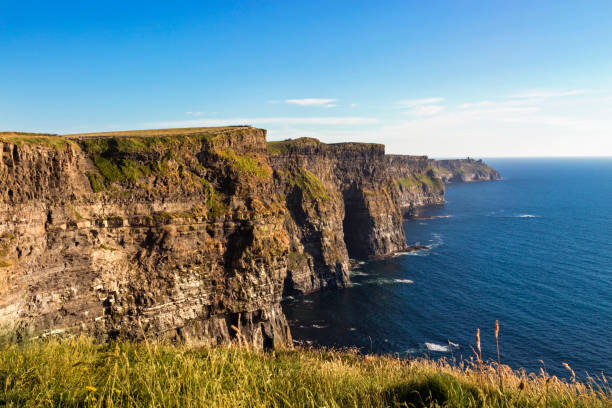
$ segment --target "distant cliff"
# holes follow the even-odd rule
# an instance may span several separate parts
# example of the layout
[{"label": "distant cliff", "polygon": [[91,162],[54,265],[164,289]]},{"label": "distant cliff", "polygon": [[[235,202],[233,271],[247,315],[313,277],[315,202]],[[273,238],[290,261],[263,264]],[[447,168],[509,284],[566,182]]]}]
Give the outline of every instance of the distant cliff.
[{"label": "distant cliff", "polygon": [[116,338],[163,338],[193,343],[226,344],[239,337],[260,349],[292,344],[289,327],[280,305],[282,297],[325,289],[350,286],[350,259],[372,259],[408,249],[401,218],[419,206],[443,202],[444,184],[441,177],[452,169],[467,181],[482,177],[479,162],[442,165],[423,156],[385,155],[384,145],[360,143],[325,144],[309,138],[266,143],[266,130],[243,127],[150,130],[62,136],[0,132],[0,323],[22,338],[52,334],[85,333],[102,340]]},{"label": "distant cliff", "polygon": [[407,215],[411,215],[416,208],[429,205],[440,204],[444,203],[444,195],[445,189],[444,182],[439,177],[427,156],[387,155],[386,159],[389,173],[395,182],[400,192],[400,205],[403,211]]},{"label": "distant cliff", "polygon": [[430,160],[430,164],[434,168],[437,175],[446,183],[469,182],[484,181],[499,180],[500,176],[498,172],[489,166],[481,160],[469,159],[441,160]]}]

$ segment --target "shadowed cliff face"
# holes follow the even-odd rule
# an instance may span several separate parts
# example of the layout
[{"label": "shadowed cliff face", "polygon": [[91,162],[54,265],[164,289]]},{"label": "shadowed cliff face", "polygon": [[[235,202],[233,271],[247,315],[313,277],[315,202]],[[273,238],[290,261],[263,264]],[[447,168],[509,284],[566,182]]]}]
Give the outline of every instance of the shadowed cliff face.
[{"label": "shadowed cliff face", "polygon": [[285,195],[288,212],[286,223],[291,233],[291,249],[286,286],[286,294],[306,293],[328,287],[343,287],[349,284],[348,272],[349,258],[364,259],[391,254],[406,247],[405,239],[401,225],[401,213],[397,204],[398,194],[384,164],[384,146],[372,144],[344,144],[326,145],[314,139],[305,138],[283,142],[270,142],[271,164],[274,169],[277,188]]}]

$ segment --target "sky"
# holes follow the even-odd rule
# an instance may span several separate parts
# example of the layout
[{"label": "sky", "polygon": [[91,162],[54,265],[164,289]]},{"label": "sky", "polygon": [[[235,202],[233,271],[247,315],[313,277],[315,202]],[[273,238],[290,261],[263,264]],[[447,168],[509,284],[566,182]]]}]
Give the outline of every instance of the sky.
[{"label": "sky", "polygon": [[308,136],[327,142],[358,141],[384,143],[388,153],[417,154],[442,157],[612,156],[612,1],[528,1],[358,1],[146,1],[0,1],[0,130],[66,133],[171,127],[247,124],[267,129],[269,141]]}]

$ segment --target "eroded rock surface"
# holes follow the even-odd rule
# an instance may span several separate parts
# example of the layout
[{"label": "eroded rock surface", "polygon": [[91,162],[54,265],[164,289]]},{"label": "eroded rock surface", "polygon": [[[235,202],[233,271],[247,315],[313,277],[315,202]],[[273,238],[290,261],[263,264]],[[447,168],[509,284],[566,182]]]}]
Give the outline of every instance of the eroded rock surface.
[{"label": "eroded rock surface", "polygon": [[[440,177],[455,181],[443,169],[466,169],[466,165],[438,164],[422,156],[385,156],[384,145],[359,143],[326,144],[308,138],[267,143],[265,130],[248,127],[228,127],[135,131],[65,136],[0,133],[0,323],[21,337],[83,333],[102,340],[121,337],[132,339],[161,338],[200,344],[222,344],[243,340],[260,349],[291,345],[291,335],[280,305],[283,296],[307,293],[327,288],[340,288],[350,286],[350,259],[370,259],[408,250],[401,217],[416,207],[443,202],[444,185]],[[468,162],[471,170],[462,172],[462,182],[483,177],[480,162]]]},{"label": "eroded rock surface", "polygon": [[205,131],[179,136],[57,138],[57,143],[18,136],[3,137],[0,167],[0,225],[3,292],[0,302],[0,318],[21,336],[39,335],[51,332],[83,332],[102,339],[122,336],[135,339],[147,337],[176,339],[213,344],[226,343],[240,335],[258,347],[290,345],[291,339],[287,323],[280,307],[289,249],[289,239],[284,223],[286,209],[275,191],[265,143],[265,131],[250,127],[211,132]]}]

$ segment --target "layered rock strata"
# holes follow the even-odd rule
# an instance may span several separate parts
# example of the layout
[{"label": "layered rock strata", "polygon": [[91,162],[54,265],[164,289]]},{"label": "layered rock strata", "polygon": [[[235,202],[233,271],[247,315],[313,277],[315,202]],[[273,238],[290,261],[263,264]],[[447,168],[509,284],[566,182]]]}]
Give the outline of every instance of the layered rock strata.
[{"label": "layered rock strata", "polygon": [[388,170],[390,175],[397,184],[400,194],[400,206],[406,215],[411,216],[417,208],[431,205],[442,204],[444,201],[445,188],[444,183],[439,177],[427,156],[387,155]]},{"label": "layered rock strata", "polygon": [[286,288],[287,293],[306,293],[326,287],[340,287],[348,285],[349,258],[366,259],[388,255],[406,248],[397,188],[390,177],[385,162],[383,145],[347,143],[339,144],[324,144],[315,139],[302,138],[294,140],[268,143],[277,187],[286,197],[288,212],[287,223],[292,241]]},{"label": "layered rock strata", "polygon": [[284,226],[286,208],[276,194],[268,161],[264,130],[249,128],[229,129],[160,136],[101,135],[70,138],[6,134],[0,140],[0,218],[2,295],[0,299],[0,319],[21,337],[60,333],[85,333],[100,339],[126,337],[131,339],[166,338],[209,344],[227,343],[238,337],[260,348],[292,344],[289,329],[280,307],[289,249],[289,238]]},{"label": "layered rock strata", "polygon": [[374,259],[408,249],[401,218],[416,207],[443,202],[444,184],[440,178],[465,181],[484,178],[480,162],[438,164],[423,156],[385,156],[384,145],[359,143],[325,144],[309,138],[266,143],[266,131],[249,127],[227,127],[134,131],[63,136],[10,133],[0,133],[0,324],[21,338],[50,335],[83,333],[102,340],[115,338],[142,339],[169,339],[198,344],[224,344],[236,341],[245,342],[261,349],[292,345],[290,330],[280,306],[282,297],[349,285],[350,259]]}]

